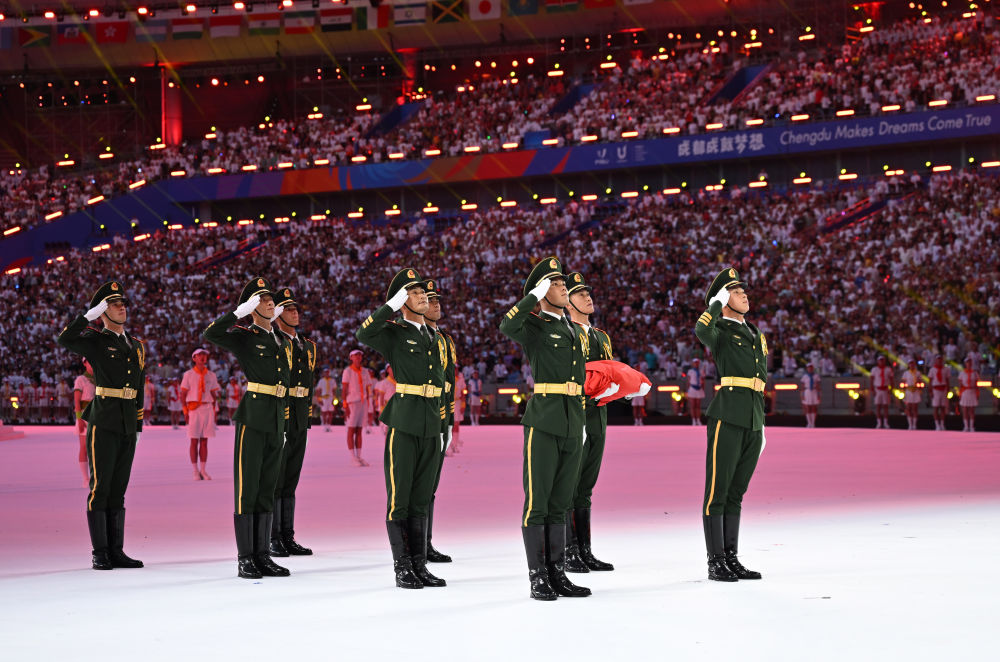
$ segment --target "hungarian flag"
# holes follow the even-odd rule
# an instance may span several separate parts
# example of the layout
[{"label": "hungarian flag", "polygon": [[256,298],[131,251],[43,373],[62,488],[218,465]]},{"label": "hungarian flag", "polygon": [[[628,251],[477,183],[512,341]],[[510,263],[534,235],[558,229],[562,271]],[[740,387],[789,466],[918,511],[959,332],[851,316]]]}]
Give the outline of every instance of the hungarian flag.
[{"label": "hungarian flag", "polygon": [[539,13],[539,0],[508,0],[508,10],[511,16],[535,15]]},{"label": "hungarian flag", "polygon": [[257,14],[247,17],[248,25],[248,34],[253,35],[277,35],[280,29],[281,13],[271,13]]},{"label": "hungarian flag", "polygon": [[355,24],[358,30],[373,30],[387,28],[389,27],[392,6],[384,3],[377,7],[360,7],[355,9]]},{"label": "hungarian flag", "polygon": [[395,26],[417,25],[426,23],[426,4],[423,2],[399,4],[394,5],[393,17]]},{"label": "hungarian flag", "polygon": [[37,27],[21,28],[18,29],[18,43],[21,48],[36,47],[48,47],[51,43],[51,28],[48,26],[35,26]]},{"label": "hungarian flag", "polygon": [[432,19],[433,23],[446,23],[462,21],[465,17],[465,0],[436,0],[431,2],[432,14]]},{"label": "hungarian flag", "polygon": [[94,25],[95,39],[97,43],[125,43],[128,41],[129,29],[129,21],[103,21]]},{"label": "hungarian flag", "polygon": [[172,31],[174,40],[187,39],[202,39],[204,30],[204,18],[178,18],[172,20]]},{"label": "hungarian flag", "polygon": [[168,21],[164,19],[154,19],[135,23],[135,40],[138,42],[162,42],[166,40],[167,35]]},{"label": "hungarian flag", "polygon": [[584,7],[587,9],[595,9],[613,7],[617,6],[616,0],[584,0]]},{"label": "hungarian flag", "polygon": [[469,5],[468,10],[470,19],[475,20],[488,20],[499,19],[501,15],[501,4],[500,0],[469,0]]},{"label": "hungarian flag", "polygon": [[326,9],[320,10],[320,18],[321,30],[324,32],[341,31],[348,31],[352,29],[354,21],[354,10],[349,7],[339,7],[341,8]]},{"label": "hungarian flag", "polygon": [[209,29],[211,38],[239,37],[240,35],[243,22],[243,17],[240,15],[228,15],[224,16],[213,16],[209,18]]},{"label": "hungarian flag", "polygon": [[553,13],[572,12],[577,10],[578,6],[578,0],[545,0],[546,13]]},{"label": "hungarian flag", "polygon": [[284,18],[284,26],[286,34],[308,34],[313,32],[315,28],[316,16],[315,11],[286,12]]},{"label": "hungarian flag", "polygon": [[58,25],[57,44],[86,44],[87,42],[85,26],[77,24]]}]

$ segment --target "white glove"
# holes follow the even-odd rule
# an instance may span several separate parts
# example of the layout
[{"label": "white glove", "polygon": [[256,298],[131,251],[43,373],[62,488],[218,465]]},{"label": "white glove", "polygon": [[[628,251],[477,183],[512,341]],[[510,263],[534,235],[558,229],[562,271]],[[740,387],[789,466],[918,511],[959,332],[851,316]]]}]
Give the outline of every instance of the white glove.
[{"label": "white glove", "polygon": [[759,456],[762,455],[764,449],[766,445],[766,437],[763,427],[761,431],[762,440],[762,444]]},{"label": "white glove", "polygon": [[450,446],[452,442],[452,431],[450,427],[449,428],[446,434],[447,434],[446,444],[445,445],[444,450],[447,450]]},{"label": "white glove", "polygon": [[95,306],[87,311],[84,315],[88,321],[93,321],[100,317],[107,309],[108,305],[106,300],[103,300]]},{"label": "white glove", "polygon": [[730,292],[725,288],[721,288],[717,294],[710,299],[709,304],[718,301],[724,306],[728,305],[730,297]]},{"label": "white glove", "polygon": [[408,291],[404,288],[400,288],[387,302],[387,303],[393,311],[397,311],[402,308],[408,297]]},{"label": "white glove", "polygon": [[272,319],[275,320],[280,316],[284,309],[284,306],[279,305],[274,308],[273,315]]},{"label": "white glove", "polygon": [[242,318],[252,313],[256,309],[259,304],[261,299],[259,295],[253,295],[252,297],[242,304],[239,305],[234,312],[237,318]]},{"label": "white glove", "polygon": [[585,426],[582,431],[582,446],[586,444],[587,436]]},{"label": "white glove", "polygon": [[444,452],[446,447],[445,442],[444,433],[440,433],[439,435],[441,447],[441,452]]},{"label": "white glove", "polygon": [[550,287],[552,282],[550,278],[544,278],[536,284],[536,286],[528,293],[535,296],[537,300],[541,301],[547,293]]},{"label": "white glove", "polygon": [[625,396],[626,399],[630,399],[639,396],[645,396],[649,391],[651,387],[651,384],[642,383],[637,392]]},{"label": "white glove", "polygon": [[138,444],[140,440],[141,436],[141,431],[137,431],[136,434],[136,443]]},{"label": "white glove", "polygon": [[612,383],[606,390],[594,398],[595,400],[599,400],[603,398],[608,397],[617,393],[620,388],[620,385],[616,383]]}]

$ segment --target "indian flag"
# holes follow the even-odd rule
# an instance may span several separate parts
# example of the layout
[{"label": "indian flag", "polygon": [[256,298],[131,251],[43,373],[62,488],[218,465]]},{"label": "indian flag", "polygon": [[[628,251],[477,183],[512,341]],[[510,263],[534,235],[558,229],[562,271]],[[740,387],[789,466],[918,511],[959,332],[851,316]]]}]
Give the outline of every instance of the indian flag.
[{"label": "indian flag", "polygon": [[179,18],[172,20],[172,32],[174,40],[185,39],[198,39],[202,38],[204,30],[204,19],[200,18]]},{"label": "indian flag", "polygon": [[300,11],[296,12],[289,12],[285,13],[284,24],[286,34],[306,34],[311,33],[315,30],[316,15],[314,11]]},{"label": "indian flag", "polygon": [[281,16],[279,12],[270,13],[256,14],[251,16],[247,15],[248,31],[248,35],[276,35],[280,32]]}]

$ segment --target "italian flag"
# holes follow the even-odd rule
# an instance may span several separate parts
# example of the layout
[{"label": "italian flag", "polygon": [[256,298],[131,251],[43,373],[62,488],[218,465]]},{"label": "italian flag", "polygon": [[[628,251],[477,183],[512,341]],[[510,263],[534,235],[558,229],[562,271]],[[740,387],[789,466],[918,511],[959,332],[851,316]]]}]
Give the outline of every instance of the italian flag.
[{"label": "italian flag", "polygon": [[256,14],[252,16],[248,15],[247,18],[249,35],[276,35],[280,32],[281,14],[275,12],[273,13]]},{"label": "italian flag", "polygon": [[358,30],[372,30],[388,28],[392,9],[391,5],[384,3],[377,7],[360,7],[355,9],[355,23]]}]

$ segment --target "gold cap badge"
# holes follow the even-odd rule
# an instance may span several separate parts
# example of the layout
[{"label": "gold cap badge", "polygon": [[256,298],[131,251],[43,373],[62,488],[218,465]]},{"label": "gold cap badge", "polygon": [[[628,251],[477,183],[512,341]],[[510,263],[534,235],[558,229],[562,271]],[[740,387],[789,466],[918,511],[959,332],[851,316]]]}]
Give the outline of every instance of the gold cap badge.
[{"label": "gold cap badge", "polygon": [[729,277],[732,278],[736,278],[737,275],[735,269],[732,269],[732,267],[729,271]]},{"label": "gold cap badge", "polygon": [[574,281],[578,283],[581,282],[581,276],[579,273],[574,275]]},{"label": "gold cap badge", "polygon": [[260,278],[257,281],[257,286],[260,287],[264,287],[265,285],[264,279]]},{"label": "gold cap badge", "polygon": [[557,260],[553,258],[553,259],[550,260],[549,264],[550,268],[554,269],[558,269],[558,264]]},{"label": "gold cap badge", "polygon": [[413,270],[411,269],[407,271],[407,277],[410,278],[415,278],[415,274]]},{"label": "gold cap badge", "polygon": [[433,281],[427,281],[427,288],[432,290],[433,288],[434,290],[434,285]]},{"label": "gold cap badge", "polygon": [[289,288],[284,290],[284,295],[285,297],[289,297],[291,296]]},{"label": "gold cap badge", "polygon": [[112,282],[110,287],[113,291],[117,291],[119,289],[119,285],[115,282]]}]

